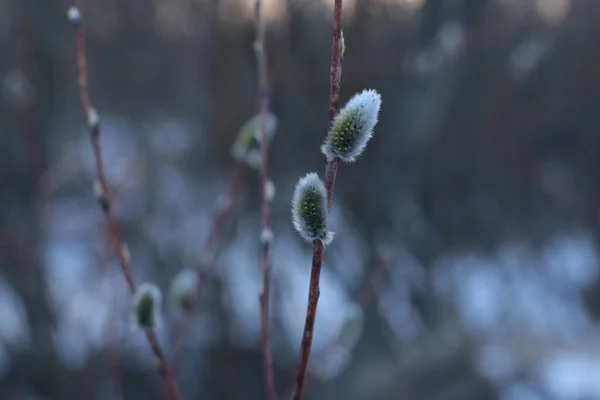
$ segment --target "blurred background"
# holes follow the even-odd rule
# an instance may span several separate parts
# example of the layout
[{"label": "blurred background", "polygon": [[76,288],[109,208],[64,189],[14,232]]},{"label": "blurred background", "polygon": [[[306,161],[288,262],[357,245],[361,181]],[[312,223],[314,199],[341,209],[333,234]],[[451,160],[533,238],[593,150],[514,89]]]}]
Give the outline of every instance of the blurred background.
[{"label": "blurred background", "polygon": [[[600,400],[599,185],[600,111],[600,2],[593,0],[345,0],[343,23],[346,47],[341,86],[341,104],[357,91],[372,87],[382,94],[383,106],[374,137],[360,161],[340,167],[330,225],[337,237],[326,253],[306,399],[389,400]],[[75,35],[65,15],[71,2],[55,0],[0,0],[0,295],[0,399],[162,399],[163,386],[144,335],[130,328],[131,303],[103,216],[91,191],[96,175],[85,119],[78,98]],[[257,85],[252,0],[86,0],[81,14],[87,35],[90,92],[101,119],[101,141],[118,222],[129,249],[134,280],[155,282],[165,293],[160,339],[170,360],[177,314],[168,303],[168,288],[178,271],[199,266],[218,205],[237,167],[230,149],[241,126],[256,113]],[[287,393],[294,379],[307,299],[311,246],[301,241],[290,224],[290,200],[297,179],[309,171],[323,174],[325,162],[319,148],[327,129],[332,20],[332,0],[263,0],[268,28],[267,44],[272,110],[279,122],[270,153],[271,172],[277,191],[273,205],[271,336],[278,394]],[[260,208],[257,170],[246,168],[215,248],[215,262],[209,270],[176,367],[177,382],[185,399],[265,399],[259,320],[260,269],[259,264]]]}]

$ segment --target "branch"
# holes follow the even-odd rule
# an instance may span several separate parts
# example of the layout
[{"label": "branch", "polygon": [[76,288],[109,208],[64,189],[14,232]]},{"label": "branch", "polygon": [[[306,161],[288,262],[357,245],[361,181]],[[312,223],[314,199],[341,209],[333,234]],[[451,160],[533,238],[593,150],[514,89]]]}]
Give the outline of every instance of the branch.
[{"label": "branch", "polygon": [[[294,400],[301,400],[303,388],[305,381],[307,368],[311,350],[315,321],[320,290],[319,285],[324,246],[322,241],[318,240],[314,242],[307,310],[301,345],[301,352],[296,379],[296,385],[293,397]],[[337,112],[339,100],[339,91],[342,65],[341,58],[341,29],[342,7],[343,0],[334,0],[333,35],[332,52],[330,74],[330,93],[329,110],[331,123]],[[336,156],[327,162],[325,174],[325,186],[327,194],[327,208],[331,208],[337,171],[340,161]]]},{"label": "branch", "polygon": [[[382,282],[388,270],[386,260],[382,257],[378,257],[365,283],[362,287],[357,297],[357,302],[361,309],[365,312],[375,299]],[[324,350],[320,356],[318,362],[319,364],[324,363],[331,354],[333,350],[342,338],[341,336],[336,336],[333,340],[326,345]],[[307,373],[308,375],[304,385],[309,384],[317,379],[317,376],[309,370]],[[287,400],[291,398],[294,392],[295,388],[291,387],[282,398]]]},{"label": "branch", "polygon": [[261,159],[260,172],[262,221],[261,242],[262,246],[260,260],[263,279],[262,292],[259,297],[260,305],[261,329],[261,345],[264,361],[265,382],[268,400],[278,400],[274,374],[269,332],[269,304],[270,282],[270,263],[269,248],[273,236],[270,225],[271,213],[271,207],[270,203],[274,194],[272,184],[269,178],[268,169],[268,150],[267,117],[269,113],[269,90],[267,70],[267,58],[265,42],[265,25],[261,0],[256,0],[255,9],[256,39],[254,45],[257,61],[258,96],[261,138]]},{"label": "branch", "polygon": [[[87,70],[85,50],[85,35],[81,23],[79,7],[70,7],[69,12],[69,18],[76,29],[77,48],[78,80],[81,104],[88,122],[98,178],[102,195],[99,199],[104,213],[107,219],[114,247],[118,257],[120,266],[131,296],[135,295],[136,287],[129,267],[119,229],[113,211],[108,182],[106,177],[99,138],[100,132],[98,115],[92,105],[88,90]],[[145,330],[146,336],[151,348],[159,363],[159,369],[165,381],[170,397],[176,400],[181,400],[170,369],[167,363],[155,332],[151,330]],[[78,3],[81,5],[82,0]]]}]

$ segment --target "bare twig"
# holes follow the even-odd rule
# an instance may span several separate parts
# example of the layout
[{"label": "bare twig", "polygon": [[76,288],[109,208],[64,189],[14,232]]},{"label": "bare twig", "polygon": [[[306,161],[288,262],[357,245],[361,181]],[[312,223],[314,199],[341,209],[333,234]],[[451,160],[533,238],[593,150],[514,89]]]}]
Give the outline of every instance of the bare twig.
[{"label": "bare twig", "polygon": [[178,364],[183,342],[190,327],[193,313],[201,296],[202,288],[206,271],[213,265],[216,251],[220,242],[222,228],[233,208],[234,202],[245,172],[246,164],[242,161],[238,161],[230,177],[226,193],[219,203],[219,207],[212,219],[210,230],[202,251],[202,258],[197,268],[198,276],[194,293],[187,311],[175,325],[172,342],[172,364],[175,369]]},{"label": "bare twig", "polygon": [[271,202],[273,193],[272,184],[269,178],[268,159],[268,146],[267,119],[269,111],[269,90],[267,70],[267,57],[265,45],[265,24],[262,12],[262,0],[256,0],[255,7],[256,39],[254,45],[257,61],[258,96],[261,137],[261,161],[260,170],[262,222],[261,243],[262,248],[260,260],[261,266],[263,288],[259,298],[260,304],[261,330],[261,345],[264,362],[265,383],[267,392],[267,399],[272,400],[277,399],[269,332],[269,305],[270,283],[270,258],[269,253],[272,234],[270,225],[271,213]]},{"label": "bare twig", "polygon": [[[124,251],[120,233],[113,210],[108,182],[106,177],[99,138],[100,131],[98,117],[92,105],[88,90],[87,71],[85,49],[85,34],[79,16],[82,0],[78,0],[77,8],[69,10],[74,12],[70,16],[76,31],[77,47],[78,80],[81,104],[88,122],[98,178],[102,191],[102,209],[107,219],[114,247],[118,257],[121,269],[131,295],[135,295],[136,287]],[[181,399],[177,389],[171,372],[155,332],[151,330],[145,330],[146,336],[153,352],[159,363],[159,369],[165,381],[170,397],[177,400]]]},{"label": "bare twig", "polygon": [[[324,246],[322,241],[316,241],[313,245],[313,252],[312,263],[307,310],[301,345],[301,351],[296,380],[296,385],[293,400],[301,400],[312,343],[315,321],[320,290],[319,285]],[[340,81],[342,68],[340,47],[341,37],[342,0],[334,0],[333,33],[332,53],[330,73],[330,97],[329,106],[330,124],[338,110]],[[327,162],[325,174],[325,185],[327,193],[328,210],[331,208],[336,176],[340,161],[337,157]]]},{"label": "bare twig", "polygon": [[[388,271],[386,262],[383,258],[379,257],[376,261],[365,283],[359,293],[356,301],[364,313],[372,303],[381,285],[383,279]],[[341,337],[337,336],[329,343],[326,346],[319,358],[318,362],[321,363],[326,360],[338,343]],[[318,378],[308,370],[305,385],[309,384]],[[295,387],[291,387],[282,398],[285,400],[290,399],[294,393]]]}]

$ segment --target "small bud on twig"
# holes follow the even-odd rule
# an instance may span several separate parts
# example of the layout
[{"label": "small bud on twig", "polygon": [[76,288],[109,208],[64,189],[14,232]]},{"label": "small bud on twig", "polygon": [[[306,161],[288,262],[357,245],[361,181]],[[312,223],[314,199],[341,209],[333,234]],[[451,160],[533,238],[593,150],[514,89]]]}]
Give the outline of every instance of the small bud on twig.
[{"label": "small bud on twig", "polygon": [[264,228],[261,232],[261,238],[260,236],[261,243],[266,244],[270,244],[274,237],[273,231],[269,228]]},{"label": "small bud on twig", "polygon": [[87,115],[87,122],[89,127],[95,135],[97,133],[100,120],[99,116],[95,108],[91,107],[90,108]]},{"label": "small bud on twig", "polygon": [[270,179],[265,182],[263,190],[264,190],[264,196],[266,200],[266,201],[270,202],[274,199],[276,191],[276,189],[274,183]]},{"label": "small bud on twig", "polygon": [[329,159],[337,157],[345,162],[354,162],[359,155],[364,151],[367,143],[372,136],[374,126],[376,125],[381,104],[381,96],[374,90],[365,90],[360,93],[353,96],[334,118],[332,125],[324,143],[321,148],[322,153]]},{"label": "small bud on twig", "polygon": [[195,291],[198,280],[198,275],[196,271],[187,268],[178,272],[171,283],[170,292],[170,297],[171,301],[177,308],[187,312],[191,311],[193,306]]},{"label": "small bud on twig", "polygon": [[143,329],[152,329],[156,328],[160,321],[160,312],[162,300],[162,295],[159,288],[156,285],[148,283],[142,283],[137,289],[133,301],[133,310],[132,321],[134,326]]},{"label": "small bud on twig", "polygon": [[68,9],[67,15],[69,20],[74,26],[74,27],[78,27],[80,25],[81,21],[81,16],[80,12],[78,8],[74,6],[73,6]]},{"label": "small bud on twig", "polygon": [[121,246],[121,254],[124,260],[128,263],[130,262],[131,258],[131,254],[129,249],[126,243],[122,243]]},{"label": "small bud on twig", "polygon": [[326,246],[333,240],[334,234],[328,231],[326,223],[328,211],[327,208],[327,196],[325,186],[316,173],[310,173],[300,179],[296,186],[293,197],[292,210],[292,218],[294,227],[303,239],[309,242],[313,242],[320,239]]},{"label": "small bud on twig", "polygon": [[96,198],[101,208],[104,213],[108,213],[110,206],[104,190],[100,181],[96,180],[93,185],[93,191]]},{"label": "small bud on twig", "polygon": [[344,35],[342,30],[340,33],[341,35],[339,47],[340,55],[341,59],[343,60],[344,55],[346,48],[345,40]]}]

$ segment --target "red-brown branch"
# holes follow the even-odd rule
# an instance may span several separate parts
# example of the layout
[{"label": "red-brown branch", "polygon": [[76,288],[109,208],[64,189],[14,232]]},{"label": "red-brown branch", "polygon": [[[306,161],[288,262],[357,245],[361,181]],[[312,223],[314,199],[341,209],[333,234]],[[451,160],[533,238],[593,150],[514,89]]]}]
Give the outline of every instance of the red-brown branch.
[{"label": "red-brown branch", "polygon": [[[98,178],[101,185],[106,206],[103,210],[106,216],[108,222],[113,244],[116,251],[121,269],[131,295],[135,295],[136,287],[127,260],[123,251],[122,242],[119,229],[114,215],[108,182],[106,177],[99,138],[100,131],[97,123],[90,124],[89,117],[93,111],[88,89],[87,70],[85,50],[85,34],[80,22],[75,24],[77,43],[78,82],[79,83],[81,104],[86,118],[90,127],[91,142],[93,150]],[[164,378],[169,394],[172,399],[179,400],[181,399],[175,384],[172,374],[164,356],[164,354],[154,331],[147,330],[146,335],[153,352],[159,363],[161,374]],[[81,11],[81,0],[76,4]]]},{"label": "red-brown branch", "polygon": [[[371,271],[367,280],[361,289],[357,297],[357,302],[363,311],[365,312],[375,298],[383,279],[388,271],[386,261],[380,257],[376,261],[374,266]],[[325,349],[319,358],[319,363],[324,362],[329,356],[342,337],[338,336],[325,346]],[[308,369],[305,382],[305,386],[315,381],[317,378],[314,373],[312,373]],[[295,387],[291,387],[282,398],[285,400],[290,399],[294,392]]]},{"label": "red-brown branch", "polygon": [[178,364],[184,340],[191,325],[193,313],[201,297],[203,284],[206,271],[211,268],[214,262],[215,254],[220,241],[222,228],[233,208],[234,202],[245,172],[246,165],[243,161],[239,161],[231,175],[227,187],[227,191],[218,210],[212,219],[210,230],[202,250],[203,258],[197,268],[198,277],[190,303],[190,307],[187,311],[177,322],[173,331],[172,348],[172,365],[175,370]]},{"label": "red-brown branch", "polygon": [[[306,377],[307,368],[310,356],[314,331],[314,327],[320,290],[319,285],[324,246],[320,240],[313,244],[313,253],[307,310],[301,345],[301,351],[296,380],[296,384],[293,399],[298,400],[302,399],[302,392]],[[330,124],[337,112],[339,101],[339,92],[342,68],[340,47],[341,37],[342,0],[334,0],[333,21],[333,37],[330,76],[330,98],[329,102]],[[331,208],[337,171],[340,161],[337,157],[327,161],[325,173],[325,185],[327,193],[328,210]]]},{"label": "red-brown branch", "polygon": [[257,61],[258,98],[261,135],[261,147],[260,186],[262,219],[261,248],[260,262],[262,275],[262,292],[259,297],[261,325],[261,348],[263,353],[265,382],[268,400],[277,400],[277,395],[270,342],[269,325],[270,264],[271,216],[271,198],[268,198],[267,187],[269,183],[268,152],[268,135],[266,121],[269,111],[269,91],[267,67],[267,59],[265,37],[265,24],[262,14],[262,0],[256,0],[255,8],[256,40],[254,45]]}]

